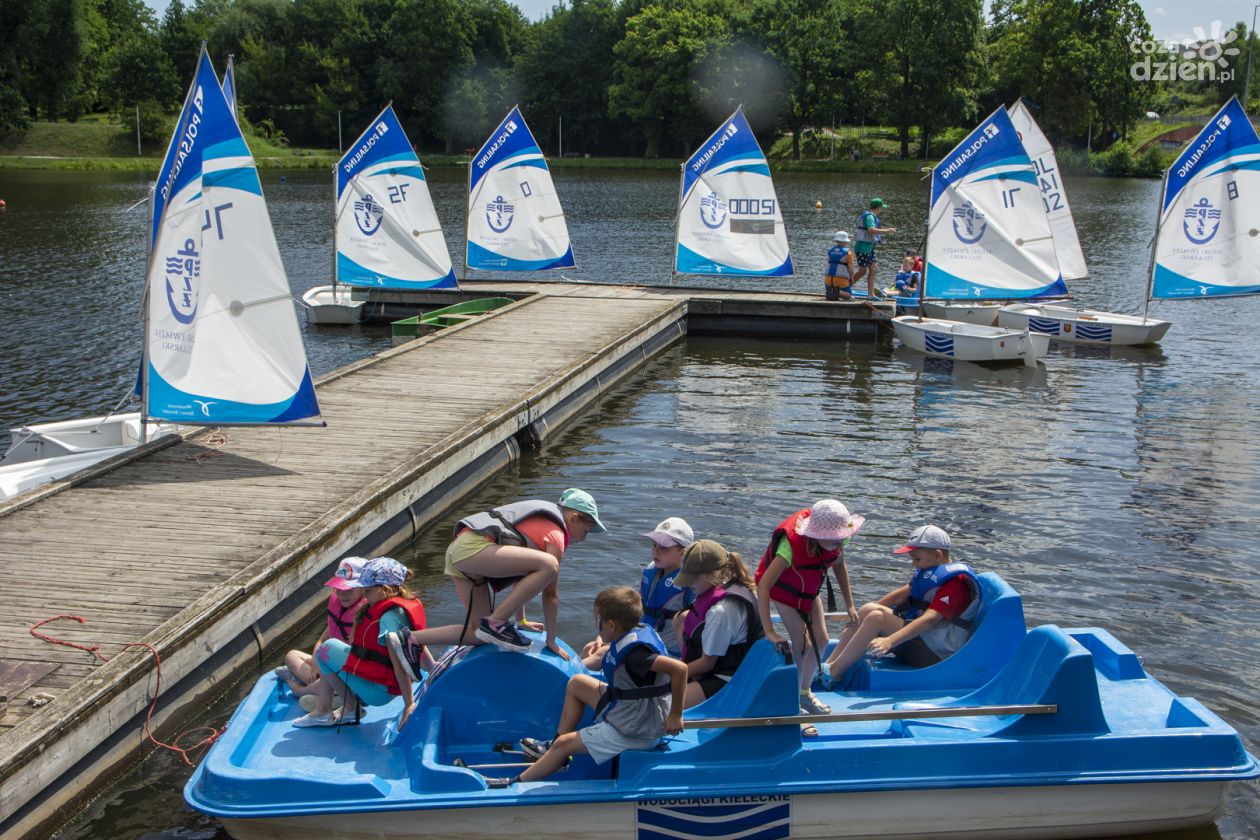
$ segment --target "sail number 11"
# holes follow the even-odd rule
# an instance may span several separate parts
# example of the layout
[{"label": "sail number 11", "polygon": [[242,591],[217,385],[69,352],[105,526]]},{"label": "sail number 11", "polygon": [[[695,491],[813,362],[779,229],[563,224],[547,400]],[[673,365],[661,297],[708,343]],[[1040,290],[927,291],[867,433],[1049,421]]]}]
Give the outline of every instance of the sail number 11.
[{"label": "sail number 11", "polygon": [[1015,204],[1015,193],[1019,191],[1022,188],[1016,187],[1002,190],[1002,196],[1003,206],[1007,208],[1014,208]]}]

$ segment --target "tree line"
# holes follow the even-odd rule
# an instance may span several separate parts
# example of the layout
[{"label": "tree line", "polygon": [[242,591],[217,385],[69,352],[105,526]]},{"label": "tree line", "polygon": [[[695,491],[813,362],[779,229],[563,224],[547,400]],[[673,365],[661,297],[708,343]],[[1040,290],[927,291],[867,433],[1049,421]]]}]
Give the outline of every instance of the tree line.
[{"label": "tree line", "polygon": [[0,131],[19,129],[32,120],[77,120],[90,113],[141,114],[146,134],[164,141],[204,40],[219,71],[233,55],[243,115],[262,133],[302,146],[335,147],[341,118],[347,143],[390,100],[419,148],[452,152],[476,146],[515,102],[546,149],[608,155],[685,157],[739,103],[762,136],[791,133],[791,155],[798,157],[813,128],[858,124],[892,126],[903,155],[926,155],[934,142],[1021,95],[1032,101],[1045,130],[1057,141],[1100,148],[1123,138],[1151,107],[1174,98],[1222,99],[1243,86],[1238,72],[1230,84],[1201,80],[1181,86],[1135,78],[1133,44],[1151,40],[1150,26],[1136,0],[994,0],[986,20],[982,0],[563,0],[541,21],[531,22],[508,0],[192,0],[172,0],[161,20],[140,0],[0,0],[0,106]]}]

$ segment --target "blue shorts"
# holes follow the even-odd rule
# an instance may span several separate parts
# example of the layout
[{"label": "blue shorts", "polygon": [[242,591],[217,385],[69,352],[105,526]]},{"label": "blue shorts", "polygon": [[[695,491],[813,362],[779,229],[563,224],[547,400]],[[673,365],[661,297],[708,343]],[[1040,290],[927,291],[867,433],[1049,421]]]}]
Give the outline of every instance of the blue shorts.
[{"label": "blue shorts", "polygon": [[861,252],[855,251],[857,265],[860,267],[867,267],[871,265],[875,262],[875,252],[873,250],[869,252]]}]

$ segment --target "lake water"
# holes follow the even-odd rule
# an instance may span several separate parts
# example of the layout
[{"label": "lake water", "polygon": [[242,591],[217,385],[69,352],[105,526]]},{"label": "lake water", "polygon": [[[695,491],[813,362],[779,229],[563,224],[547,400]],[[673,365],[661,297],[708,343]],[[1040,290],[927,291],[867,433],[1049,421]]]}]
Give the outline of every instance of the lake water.
[{"label": "lake water", "polygon": [[[1177,692],[1194,696],[1238,728],[1254,753],[1260,737],[1255,687],[1260,677],[1254,532],[1260,508],[1256,323],[1260,300],[1158,303],[1152,312],[1176,322],[1160,348],[1118,351],[1054,349],[1040,369],[993,370],[910,355],[886,339],[875,344],[692,339],[665,352],[607,397],[551,446],[485,486],[463,506],[467,512],[519,497],[552,497],[569,485],[593,491],[611,531],[574,548],[563,569],[561,631],[575,645],[589,636],[589,599],[611,580],[633,584],[648,555],[641,535],[666,515],[684,515],[698,531],[754,558],[780,517],[823,496],[836,496],[869,519],[849,553],[856,597],[869,601],[904,581],[906,563],[888,553],[912,527],[931,520],[953,533],[959,555],[981,569],[998,571],[1022,593],[1029,623],[1106,627],[1140,654],[1147,668]],[[146,221],[142,210],[122,211],[145,194],[144,179],[128,175],[0,172],[0,300],[0,349],[7,373],[0,395],[0,425],[108,409],[135,377]],[[669,174],[560,171],[555,178],[568,214],[579,268],[568,276],[593,281],[667,282],[677,184]],[[926,206],[926,184],[913,176],[780,175],[776,179],[799,275],[777,287],[817,291],[829,236],[838,226],[851,230],[871,194],[889,201],[885,223],[899,226],[884,253],[917,247]],[[1144,293],[1156,182],[1085,179],[1068,184],[1092,278],[1073,285],[1077,295],[1098,308],[1135,312]],[[223,836],[213,821],[184,809],[179,791],[189,771],[169,753],[151,755],[59,834],[61,838],[207,838]],[[263,173],[264,186],[294,293],[327,281],[330,262],[330,179],[308,173]],[[405,552],[434,623],[463,619],[454,591],[440,573],[445,521]],[[317,375],[389,346],[381,327],[305,328],[311,367]],[[1187,840],[1260,837],[1260,790],[1251,783],[1232,787],[1226,814],[1215,827],[1176,835]],[[449,244],[459,244],[463,172],[435,169],[429,176]],[[204,713],[204,722],[221,724],[254,678],[251,674]]]}]

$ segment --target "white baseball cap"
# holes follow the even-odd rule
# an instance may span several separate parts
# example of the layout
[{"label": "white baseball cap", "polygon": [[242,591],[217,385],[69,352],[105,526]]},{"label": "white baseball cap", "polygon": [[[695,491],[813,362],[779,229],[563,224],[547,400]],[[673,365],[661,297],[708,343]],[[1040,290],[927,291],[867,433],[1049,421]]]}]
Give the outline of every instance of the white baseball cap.
[{"label": "white baseball cap", "polygon": [[642,534],[663,548],[680,547],[687,548],[694,540],[693,529],[686,521],[678,517],[669,517],[656,526],[652,532]]}]

